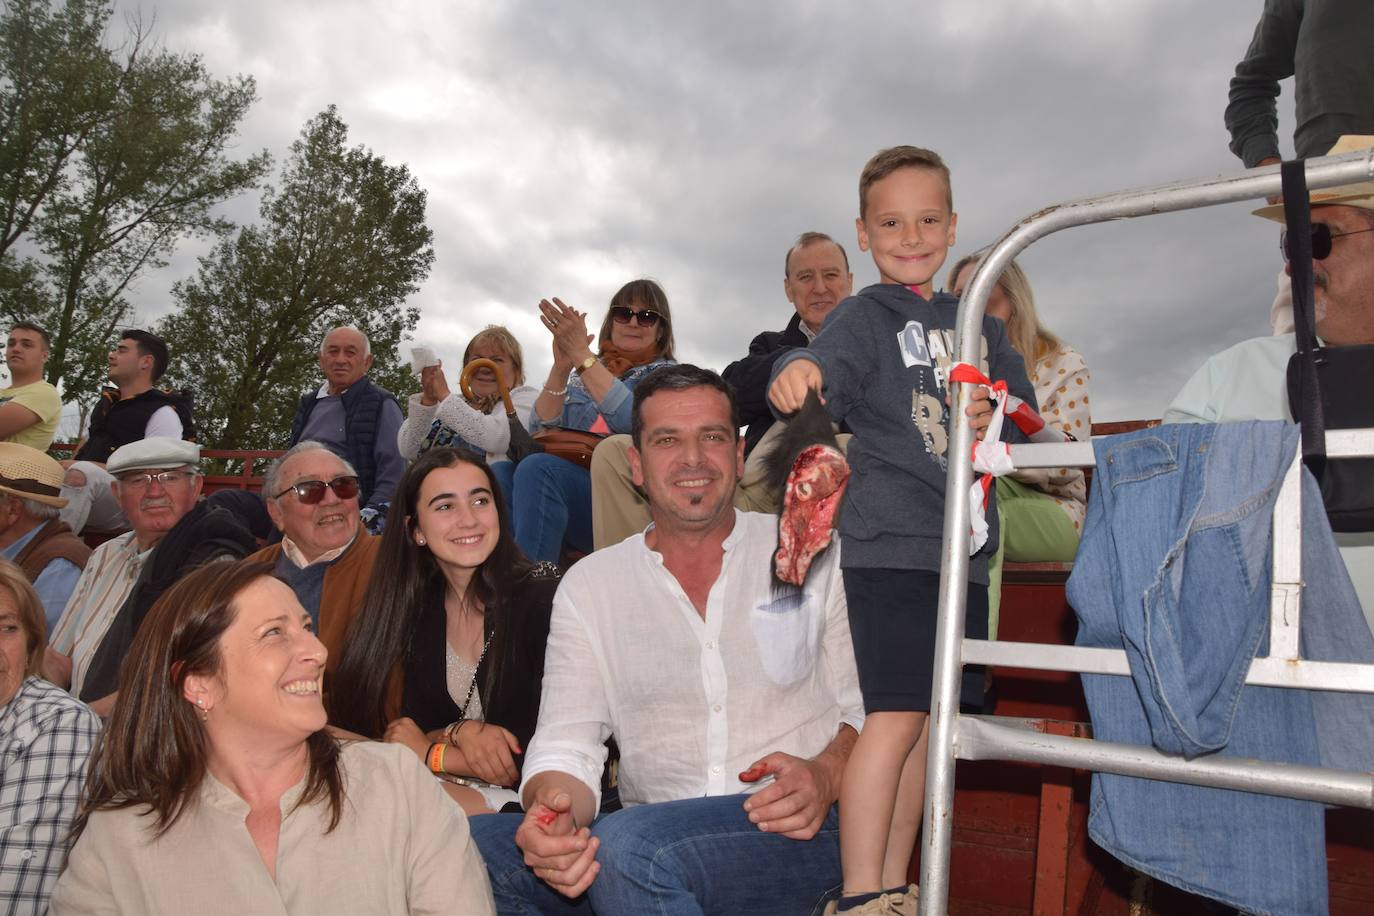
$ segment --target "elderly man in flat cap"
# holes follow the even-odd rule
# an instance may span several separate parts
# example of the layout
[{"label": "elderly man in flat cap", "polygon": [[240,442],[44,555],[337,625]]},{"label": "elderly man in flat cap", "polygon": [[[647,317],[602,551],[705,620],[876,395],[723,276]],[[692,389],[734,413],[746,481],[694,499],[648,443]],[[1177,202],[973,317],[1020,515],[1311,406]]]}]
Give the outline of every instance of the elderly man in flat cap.
[{"label": "elderly man in flat cap", "polygon": [[103,715],[108,715],[117,685],[118,667],[144,617],[159,595],[191,570],[209,561],[244,558],[255,546],[255,540],[231,512],[200,500],[202,481],[199,469],[199,446],[171,437],[149,437],[120,447],[110,457],[106,468],[114,478],[112,489],[133,529],[101,545],[92,555],[52,637],[48,658],[48,675]]},{"label": "elderly man in flat cap", "polygon": [[19,443],[0,442],[0,557],[14,562],[33,585],[44,608],[47,632],[52,630],[71,596],[91,553],[90,548],[57,517],[68,501],[60,496],[64,473],[60,464],[43,452]]}]

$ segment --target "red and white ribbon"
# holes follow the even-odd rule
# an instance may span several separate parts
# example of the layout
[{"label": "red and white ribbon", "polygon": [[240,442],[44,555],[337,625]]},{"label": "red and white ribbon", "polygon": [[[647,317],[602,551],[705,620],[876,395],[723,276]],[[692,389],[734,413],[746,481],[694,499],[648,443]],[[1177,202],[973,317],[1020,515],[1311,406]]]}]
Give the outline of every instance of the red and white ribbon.
[{"label": "red and white ribbon", "polygon": [[950,368],[949,381],[980,385],[989,388],[996,405],[984,438],[973,443],[971,458],[973,469],[977,475],[970,489],[970,556],[978,552],[987,541],[989,532],[986,516],[989,493],[994,479],[1014,471],[1009,445],[1000,440],[1004,419],[1009,416],[1020,431],[1034,442],[1066,442],[1064,434],[1045,423],[1044,419],[1023,400],[1009,394],[1005,381],[992,382],[976,368],[966,363],[956,363]]}]

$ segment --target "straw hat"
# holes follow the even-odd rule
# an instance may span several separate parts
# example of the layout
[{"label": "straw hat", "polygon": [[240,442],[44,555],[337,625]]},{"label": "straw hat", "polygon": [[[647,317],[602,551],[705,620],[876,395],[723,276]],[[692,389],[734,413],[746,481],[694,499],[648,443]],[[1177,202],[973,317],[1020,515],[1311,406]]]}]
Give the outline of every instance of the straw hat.
[{"label": "straw hat", "polygon": [[[1337,204],[1374,210],[1374,179],[1345,185],[1309,190],[1311,207]],[[1332,156],[1368,150],[1374,146],[1374,135],[1346,135],[1341,137],[1326,155]],[[1286,221],[1283,204],[1279,203],[1254,210],[1253,215],[1280,222]]]},{"label": "straw hat", "polygon": [[58,508],[66,507],[68,500],[59,496],[65,472],[59,463],[43,452],[18,443],[0,442],[0,492]]}]

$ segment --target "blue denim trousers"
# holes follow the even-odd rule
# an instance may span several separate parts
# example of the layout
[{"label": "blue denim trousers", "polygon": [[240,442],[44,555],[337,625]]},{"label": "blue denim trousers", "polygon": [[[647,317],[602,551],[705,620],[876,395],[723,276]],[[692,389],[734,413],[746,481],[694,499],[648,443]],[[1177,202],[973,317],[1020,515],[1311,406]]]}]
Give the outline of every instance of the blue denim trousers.
[{"label": "blue denim trousers", "polygon": [[[1188,758],[1211,754],[1362,770],[1374,765],[1374,724],[1369,697],[1243,686],[1251,658],[1268,652],[1272,510],[1283,478],[1296,452],[1298,433],[1292,423],[1173,424],[1095,442],[1097,472],[1068,596],[1079,618],[1078,645],[1125,649],[1132,677],[1082,677],[1097,739],[1147,745]],[[1092,839],[1121,860],[1174,885],[1256,913],[1319,914],[1328,911],[1323,808],[1318,803],[1098,773],[1094,777],[1089,824]],[[1305,658],[1339,661],[1374,660],[1374,644],[1324,516],[1314,480],[1304,472],[1301,647]]]},{"label": "blue denim trousers", "polygon": [[572,901],[550,888],[527,867],[513,837],[524,815],[486,815],[470,819],[471,832],[484,858],[499,914],[594,914],[598,916],[700,916],[704,914],[737,914],[795,916],[821,912],[825,900],[837,893],[841,882],[837,809],[832,808],[816,837],[805,842],[759,831],[743,812],[744,795],[727,795],[635,806],[598,817],[590,830],[601,842],[596,856],[602,868],[585,896]]},{"label": "blue denim trousers", "polygon": [[507,511],[508,517],[513,511],[511,498],[513,491],[516,466],[512,461],[496,461],[488,465],[501,491],[501,498]]},{"label": "blue denim trousers", "polygon": [[555,456],[541,453],[527,456],[516,465],[510,497],[516,543],[531,560],[558,563],[564,542],[577,551],[590,552],[593,548],[590,473],[580,465]]}]

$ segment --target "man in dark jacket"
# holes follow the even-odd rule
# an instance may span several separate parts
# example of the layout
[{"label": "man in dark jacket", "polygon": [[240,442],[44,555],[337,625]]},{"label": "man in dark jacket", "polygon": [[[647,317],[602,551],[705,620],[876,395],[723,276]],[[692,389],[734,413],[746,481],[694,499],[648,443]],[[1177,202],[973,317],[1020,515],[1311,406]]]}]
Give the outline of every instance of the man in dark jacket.
[{"label": "man in dark jacket", "polygon": [[319,389],[303,395],[293,422],[289,446],[307,439],[323,443],[358,470],[363,518],[370,530],[379,531],[390,501],[406,464],[397,447],[397,436],[404,417],[393,394],[367,380],[366,374],[374,362],[367,337],[353,326],[333,328],[322,341],[319,363],[326,380]]},{"label": "man in dark jacket", "polygon": [[[762,332],[751,342],[748,355],[727,367],[722,376],[734,389],[742,422],[746,423],[745,452],[747,460],[775,421],[765,399],[774,360],[794,348],[808,346],[835,305],[851,294],[853,279],[844,249],[829,236],[818,232],[802,232],[785,257],[784,293],[796,311],[782,332]],[[611,436],[597,446],[591,465],[594,543],[597,549],[615,544],[647,527],[650,517],[645,495],[632,483],[627,456],[628,435]],[[777,512],[763,484],[761,459],[765,451],[748,461],[736,491],[735,505],[747,511]]]},{"label": "man in dark jacket", "polygon": [[796,311],[782,332],[762,332],[751,342],[747,356],[730,364],[721,375],[734,388],[742,421],[746,424],[745,453],[747,459],[775,421],[767,402],[767,389],[774,362],[791,349],[807,347],[819,331],[825,319],[839,302],[851,295],[853,279],[844,249],[827,235],[817,232],[805,232],[787,253],[785,264],[784,292]]}]

